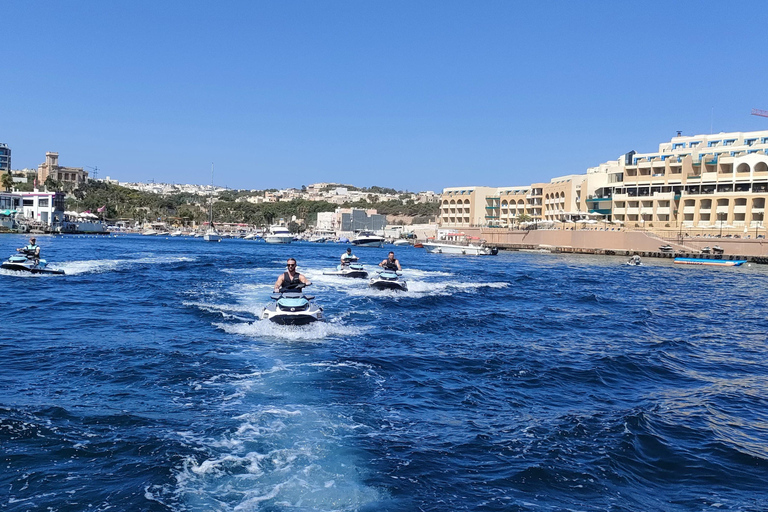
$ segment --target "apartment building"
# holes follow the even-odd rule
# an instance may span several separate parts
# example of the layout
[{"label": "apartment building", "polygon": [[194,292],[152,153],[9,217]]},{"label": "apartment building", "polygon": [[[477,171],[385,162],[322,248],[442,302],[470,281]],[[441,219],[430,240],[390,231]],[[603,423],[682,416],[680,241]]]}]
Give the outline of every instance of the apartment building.
[{"label": "apartment building", "polygon": [[444,189],[441,199],[440,223],[442,227],[487,226],[511,227],[522,215],[533,221],[561,221],[590,215],[631,227],[645,228],[705,229],[714,228],[741,231],[764,227],[765,202],[768,197],[768,130],[753,132],[736,132],[690,136],[679,135],[659,145],[658,151],[647,153],[630,152],[618,158],[587,170],[586,174],[565,176],[523,187],[456,187]]},{"label": "apartment building", "polygon": [[0,143],[0,174],[10,172],[11,170],[11,150],[6,143]]}]

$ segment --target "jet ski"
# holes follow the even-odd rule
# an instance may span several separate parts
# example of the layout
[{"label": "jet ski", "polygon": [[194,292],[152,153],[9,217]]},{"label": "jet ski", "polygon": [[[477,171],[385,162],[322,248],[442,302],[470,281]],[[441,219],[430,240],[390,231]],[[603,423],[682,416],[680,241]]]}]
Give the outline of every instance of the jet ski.
[{"label": "jet ski", "polygon": [[37,259],[37,260],[29,255],[13,255],[0,265],[0,268],[8,270],[28,272],[38,274],[54,274],[63,275],[66,273],[62,270],[56,270],[47,268],[47,261],[43,259]]},{"label": "jet ski", "polygon": [[323,308],[311,302],[315,296],[305,295],[302,291],[303,285],[291,288],[284,288],[279,291],[281,292],[270,295],[274,302],[268,306],[264,308],[261,316],[262,320],[268,320],[281,325],[305,325],[317,321],[323,321]]},{"label": "jet ski", "polygon": [[637,255],[633,255],[625,264],[625,265],[632,266],[642,266],[643,264],[639,256]]},{"label": "jet ski", "polygon": [[370,279],[369,284],[371,288],[382,290],[392,290],[407,291],[407,284],[405,280],[400,277],[401,273],[396,271],[384,270],[377,273],[377,275]]},{"label": "jet ski", "polygon": [[324,272],[324,275],[335,275],[344,277],[357,278],[368,278],[368,272],[364,268],[362,264],[356,263],[349,263],[347,264],[341,264],[337,266],[337,270],[332,272]]}]

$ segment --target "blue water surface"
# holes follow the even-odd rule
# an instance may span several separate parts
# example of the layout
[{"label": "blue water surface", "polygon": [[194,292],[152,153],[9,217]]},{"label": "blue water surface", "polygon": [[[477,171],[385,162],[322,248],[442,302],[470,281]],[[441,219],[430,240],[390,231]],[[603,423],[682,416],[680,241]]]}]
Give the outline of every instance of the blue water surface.
[{"label": "blue water surface", "polygon": [[[629,268],[620,258],[504,252],[493,258],[432,255],[415,248],[395,248],[409,286],[408,293],[369,290],[367,281],[329,276],[346,245],[299,243],[279,247],[240,239],[208,244],[200,239],[123,236],[113,237],[37,237],[47,260],[68,275],[28,275],[0,270],[0,509],[11,511],[604,511],[760,511],[768,509],[768,372],[766,335],[768,267],[751,264],[736,268],[677,267],[664,259]],[[305,327],[280,327],[258,318],[289,255],[296,258],[328,320]],[[354,250],[370,271],[393,248]],[[10,254],[26,240],[15,235],[0,236],[0,256]]]}]

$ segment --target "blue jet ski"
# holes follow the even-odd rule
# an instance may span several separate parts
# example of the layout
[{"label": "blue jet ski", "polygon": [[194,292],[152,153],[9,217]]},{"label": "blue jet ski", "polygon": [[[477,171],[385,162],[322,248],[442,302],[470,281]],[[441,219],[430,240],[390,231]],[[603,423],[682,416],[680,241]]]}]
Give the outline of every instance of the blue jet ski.
[{"label": "blue jet ski", "polygon": [[28,272],[36,274],[54,274],[63,275],[66,273],[62,270],[56,270],[47,268],[47,261],[43,259],[35,259],[33,255],[27,254],[23,255],[13,255],[7,260],[0,265],[0,268],[8,270]]},{"label": "blue jet ski", "polygon": [[272,294],[273,303],[263,309],[261,318],[282,325],[305,325],[317,321],[323,321],[323,308],[312,302],[315,296],[305,295],[302,291],[303,285],[298,287],[281,289],[279,293]]},{"label": "blue jet ski", "polygon": [[401,278],[401,273],[397,271],[385,270],[377,273],[377,275],[370,279],[369,284],[371,288],[382,290],[392,290],[407,291],[407,284],[405,280]]}]

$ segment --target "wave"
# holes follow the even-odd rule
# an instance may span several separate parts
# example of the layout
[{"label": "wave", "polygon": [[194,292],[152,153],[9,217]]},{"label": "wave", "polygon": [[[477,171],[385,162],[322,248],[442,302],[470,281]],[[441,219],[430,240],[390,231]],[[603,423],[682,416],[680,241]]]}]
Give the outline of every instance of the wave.
[{"label": "wave", "polygon": [[279,325],[267,320],[260,320],[255,322],[230,324],[226,323],[214,323],[213,325],[230,334],[235,334],[255,339],[272,338],[293,341],[315,341],[338,337],[358,336],[369,330],[369,327],[348,326],[338,322],[317,322],[304,326],[289,326]]}]

